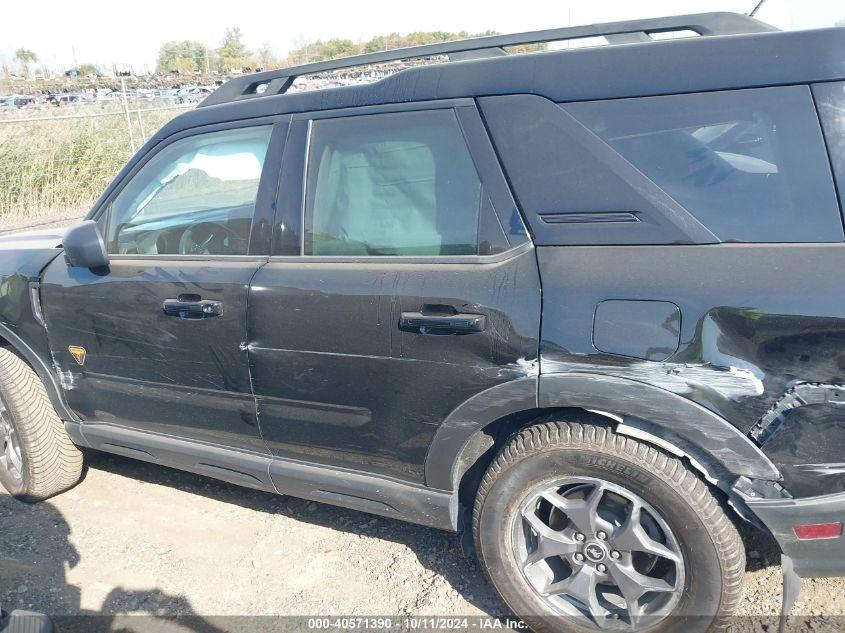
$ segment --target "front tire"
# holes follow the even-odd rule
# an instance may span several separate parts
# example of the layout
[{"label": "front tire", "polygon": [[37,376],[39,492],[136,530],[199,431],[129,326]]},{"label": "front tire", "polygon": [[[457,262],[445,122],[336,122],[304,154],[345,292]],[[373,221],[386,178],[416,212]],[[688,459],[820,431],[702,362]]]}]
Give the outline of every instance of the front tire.
[{"label": "front tire", "polygon": [[69,489],[79,481],[82,471],[82,454],[69,438],[57,413],[50,402],[43,384],[35,372],[19,357],[8,349],[0,348],[0,482],[14,497],[27,502],[41,501]]},{"label": "front tire", "polygon": [[724,629],[740,598],[745,561],[744,549],[738,533],[709,487],[680,460],[650,445],[614,433],[608,425],[551,420],[519,431],[504,447],[491,464],[481,482],[474,509],[474,536],[482,566],[507,605],[538,633],[606,629],[660,631],[710,631]]}]

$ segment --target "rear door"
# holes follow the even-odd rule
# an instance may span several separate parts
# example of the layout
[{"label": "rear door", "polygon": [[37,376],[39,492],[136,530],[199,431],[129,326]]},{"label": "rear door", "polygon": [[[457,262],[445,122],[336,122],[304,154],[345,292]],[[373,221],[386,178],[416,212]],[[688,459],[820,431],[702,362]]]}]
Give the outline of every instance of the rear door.
[{"label": "rear door", "polygon": [[247,124],[208,126],[167,140],[121,185],[99,221],[108,246],[110,265],[102,271],[69,267],[62,257],[55,259],[43,276],[42,297],[50,346],[69,404],[87,426],[105,423],[126,428],[242,448],[264,450],[256,422],[246,352],[246,305],[249,282],[268,257],[270,221],[287,122],[268,119]]},{"label": "rear door", "polygon": [[533,249],[472,100],[301,115],[294,118],[285,156],[273,256],[254,278],[249,296],[249,356],[262,433],[272,451],[280,456],[381,473],[413,481],[422,481],[427,448],[439,424],[462,402],[491,386],[535,372],[541,296]]}]

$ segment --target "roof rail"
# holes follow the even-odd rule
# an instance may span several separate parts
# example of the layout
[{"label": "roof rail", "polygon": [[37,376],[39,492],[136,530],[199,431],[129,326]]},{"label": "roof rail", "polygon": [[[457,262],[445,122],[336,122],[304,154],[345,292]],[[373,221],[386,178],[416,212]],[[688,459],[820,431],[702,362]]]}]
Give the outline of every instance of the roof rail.
[{"label": "roof rail", "polygon": [[653,41],[649,34],[670,31],[689,30],[704,36],[758,33],[778,30],[748,15],[726,12],[706,13],[595,24],[504,35],[489,36],[410,47],[347,57],[247,75],[231,79],[222,85],[198,105],[207,106],[258,97],[283,94],[290,88],[296,78],[306,75],[372,64],[439,55],[448,56],[450,62],[506,55],[504,47],[600,36],[604,36],[610,45]]}]

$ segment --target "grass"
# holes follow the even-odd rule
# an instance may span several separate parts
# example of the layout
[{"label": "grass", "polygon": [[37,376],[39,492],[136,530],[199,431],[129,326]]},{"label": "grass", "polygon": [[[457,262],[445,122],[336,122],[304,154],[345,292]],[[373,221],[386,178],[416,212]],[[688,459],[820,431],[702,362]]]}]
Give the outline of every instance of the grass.
[{"label": "grass", "polygon": [[[0,116],[0,225],[35,226],[49,219],[84,215],[132,154],[125,116],[117,105],[112,104],[111,109],[116,115],[81,119],[63,119],[2,123],[5,118],[97,113],[110,111],[94,106],[71,107],[27,113],[21,110],[5,111]],[[181,111],[175,109],[142,113],[144,128],[147,138]],[[141,145],[141,133],[136,114],[131,114],[136,147]]]}]

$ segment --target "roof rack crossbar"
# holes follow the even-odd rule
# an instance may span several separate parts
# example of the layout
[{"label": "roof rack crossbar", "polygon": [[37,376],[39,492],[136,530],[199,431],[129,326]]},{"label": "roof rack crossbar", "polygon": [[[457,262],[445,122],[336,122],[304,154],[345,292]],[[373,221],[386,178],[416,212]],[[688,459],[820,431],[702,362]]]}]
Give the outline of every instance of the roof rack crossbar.
[{"label": "roof rack crossbar", "polygon": [[757,33],[778,30],[748,15],[724,12],[707,13],[625,21],[551,29],[513,34],[489,36],[410,47],[347,57],[247,75],[229,80],[201,102],[200,107],[257,97],[284,94],[298,77],[347,68],[425,57],[444,55],[451,61],[459,61],[506,55],[505,47],[534,44],[599,36],[604,36],[611,45],[627,43],[651,41],[650,34],[671,31],[689,30],[703,36]]}]

